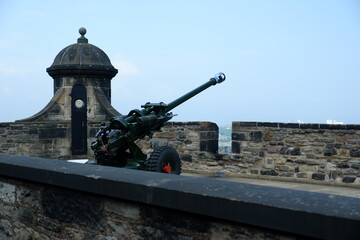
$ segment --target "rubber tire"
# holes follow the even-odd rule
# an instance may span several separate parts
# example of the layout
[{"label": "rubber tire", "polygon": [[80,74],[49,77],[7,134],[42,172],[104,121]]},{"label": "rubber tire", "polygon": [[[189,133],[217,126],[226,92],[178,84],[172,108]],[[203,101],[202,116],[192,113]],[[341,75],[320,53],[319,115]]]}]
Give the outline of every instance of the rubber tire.
[{"label": "rubber tire", "polygon": [[181,162],[179,156],[177,152],[174,148],[167,146],[163,146],[154,150],[151,155],[149,159],[147,160],[146,169],[148,171],[158,172],[165,173],[162,168],[169,163],[173,170],[169,173],[172,174],[177,174],[177,175],[181,174]]}]

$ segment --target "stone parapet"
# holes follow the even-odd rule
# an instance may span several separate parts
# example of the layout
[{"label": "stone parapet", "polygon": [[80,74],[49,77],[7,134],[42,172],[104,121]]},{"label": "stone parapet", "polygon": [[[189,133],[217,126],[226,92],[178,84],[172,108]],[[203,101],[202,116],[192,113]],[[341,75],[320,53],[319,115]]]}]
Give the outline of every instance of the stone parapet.
[{"label": "stone parapet", "polygon": [[233,122],[232,129],[232,155],[228,157],[223,169],[233,172],[247,174],[277,176],[288,178],[298,178],[331,182],[360,183],[360,125],[340,125],[318,124],[273,123],[265,122]]},{"label": "stone parapet", "polygon": [[44,122],[16,122],[0,123],[0,153],[4,154],[17,155],[66,160],[76,158],[92,158],[90,146],[91,142],[94,140],[95,134],[101,122],[88,122],[88,136],[87,143],[89,156],[73,156],[71,152],[71,121],[62,121],[52,122],[46,121]]},{"label": "stone parapet", "polygon": [[85,165],[56,160],[4,155],[0,154],[0,239],[170,239],[276,239],[280,240],[299,239],[358,239],[360,219],[360,202],[355,198],[286,189],[223,181],[215,179],[189,177],[93,165]]},{"label": "stone parapet", "polygon": [[162,146],[167,145],[175,148],[178,152],[182,161],[183,167],[185,169],[190,169],[201,162],[211,159],[215,159],[215,156],[218,150],[218,146],[219,130],[217,124],[210,122],[168,122],[163,126],[159,132],[155,132],[151,138],[146,138],[138,143],[146,154],[150,154],[155,149]]}]

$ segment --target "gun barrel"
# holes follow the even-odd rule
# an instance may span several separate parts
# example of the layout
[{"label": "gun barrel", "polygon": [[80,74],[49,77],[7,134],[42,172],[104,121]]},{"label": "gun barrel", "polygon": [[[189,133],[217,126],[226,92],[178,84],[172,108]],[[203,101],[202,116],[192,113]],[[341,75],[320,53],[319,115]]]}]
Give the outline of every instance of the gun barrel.
[{"label": "gun barrel", "polygon": [[167,105],[167,112],[173,109],[199,93],[203,91],[211,86],[215,85],[224,81],[226,78],[225,74],[220,72],[220,73],[217,74],[207,82],[193,90],[184,95],[168,104]]}]

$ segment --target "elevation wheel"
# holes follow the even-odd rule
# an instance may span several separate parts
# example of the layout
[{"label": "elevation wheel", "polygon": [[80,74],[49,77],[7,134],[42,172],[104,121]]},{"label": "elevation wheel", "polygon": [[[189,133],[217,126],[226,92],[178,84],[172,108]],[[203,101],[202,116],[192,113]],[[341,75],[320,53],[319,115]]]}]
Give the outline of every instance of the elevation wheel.
[{"label": "elevation wheel", "polygon": [[150,157],[147,161],[146,168],[147,171],[159,172],[171,174],[175,174],[179,175],[181,172],[181,162],[179,156],[177,152],[174,148],[167,146],[163,146],[158,148],[153,151]]}]

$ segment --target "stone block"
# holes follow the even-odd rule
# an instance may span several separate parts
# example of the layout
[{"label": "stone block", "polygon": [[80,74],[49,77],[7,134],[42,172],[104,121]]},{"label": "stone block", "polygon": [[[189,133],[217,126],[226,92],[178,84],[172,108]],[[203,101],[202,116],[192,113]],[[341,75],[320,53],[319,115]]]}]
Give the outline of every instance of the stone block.
[{"label": "stone block", "polygon": [[180,154],[180,157],[181,161],[192,162],[193,160],[192,161],[192,156],[189,154]]},{"label": "stone block", "polygon": [[58,221],[51,219],[46,218],[41,216],[37,216],[37,218],[35,220],[37,225],[38,225],[48,230],[53,232],[58,233],[61,231],[61,226],[58,222]]},{"label": "stone block", "polygon": [[140,209],[138,205],[130,203],[131,202],[121,202],[113,200],[106,200],[104,204],[104,208],[105,212],[111,215],[114,215],[129,219],[136,220],[140,219]]},{"label": "stone block", "polygon": [[10,240],[14,239],[13,227],[9,221],[5,219],[1,219],[0,222],[0,239],[5,240]]},{"label": "stone block", "polygon": [[350,156],[353,157],[360,157],[360,150],[356,149],[351,149],[350,152]]},{"label": "stone block", "polygon": [[313,173],[312,175],[312,179],[317,180],[325,180],[325,174],[319,173]]},{"label": "stone block", "polygon": [[232,141],[232,153],[239,154],[241,153],[241,150],[240,143],[235,141]]},{"label": "stone block", "polygon": [[217,125],[218,124],[216,124],[212,122],[200,122],[200,124],[199,123],[198,121],[197,124],[197,125],[201,125],[200,126],[200,130],[203,131],[218,131],[219,129]]},{"label": "stone block", "polygon": [[100,230],[102,229],[103,209],[102,201],[97,197],[84,194],[74,191],[62,189],[52,188],[47,188],[42,191],[41,203],[44,215],[51,218],[55,219],[61,222],[71,223],[89,227]]},{"label": "stone block", "polygon": [[261,170],[260,173],[262,175],[274,176],[278,176],[280,174],[274,170]]},{"label": "stone block", "polygon": [[267,153],[273,154],[274,153],[280,153],[280,151],[283,147],[282,146],[266,145],[265,149]]},{"label": "stone block", "polygon": [[246,137],[244,133],[232,133],[232,140],[243,141],[247,140],[246,139]]},{"label": "stone block", "polygon": [[275,160],[274,164],[275,162],[275,165],[284,165],[288,162],[287,161],[286,159],[279,159]]},{"label": "stone block", "polygon": [[264,168],[267,169],[272,169],[275,167],[271,164],[264,164]]},{"label": "stone block", "polygon": [[337,155],[337,152],[335,148],[333,147],[329,148],[326,148],[324,152],[324,156],[330,156]]},{"label": "stone block", "polygon": [[286,154],[288,152],[288,148],[286,147],[281,147],[279,151],[280,154]]},{"label": "stone block", "polygon": [[309,165],[324,165],[328,162],[324,159],[308,159],[307,161],[306,159],[306,164]]},{"label": "stone block", "polygon": [[167,139],[159,138],[153,138],[150,140],[150,144],[151,148],[155,149],[160,147],[168,145],[168,141]]},{"label": "stone block", "polygon": [[351,167],[352,168],[356,169],[360,169],[360,164],[352,164]]},{"label": "stone block", "polygon": [[115,221],[108,221],[107,224],[111,230],[112,233],[120,238],[121,238],[125,239],[131,235],[131,226],[125,222]]},{"label": "stone block", "polygon": [[12,218],[17,219],[18,217],[18,208],[14,205],[8,206],[10,205],[5,205],[1,204],[0,211],[0,216],[7,218]]},{"label": "stone block", "polygon": [[282,171],[289,171],[290,167],[289,169],[289,166],[283,165],[276,165],[275,168],[275,170]]},{"label": "stone block", "polygon": [[350,168],[350,165],[347,163],[346,163],[342,162],[344,163],[339,163],[335,166],[338,168]]},{"label": "stone block", "polygon": [[289,178],[294,177],[294,173],[290,172],[280,172],[279,175],[281,177],[285,177]]},{"label": "stone block", "polygon": [[263,133],[260,131],[253,131],[255,132],[250,132],[250,141],[253,141],[258,142],[262,141]]},{"label": "stone block", "polygon": [[356,177],[347,177],[349,176],[345,177],[342,179],[342,182],[347,183],[353,183],[356,179]]},{"label": "stone block", "polygon": [[47,129],[40,129],[39,132],[39,139],[43,139],[60,138],[66,138],[66,129],[64,128],[49,128]]},{"label": "stone block", "polygon": [[334,143],[335,141],[336,140],[332,138],[328,138],[321,137],[317,138],[314,140],[315,142],[326,143]]},{"label": "stone block", "polygon": [[330,162],[326,163],[326,169],[330,171],[335,171],[336,169],[336,165]]},{"label": "stone block", "polygon": [[25,208],[19,207],[18,209],[18,213],[19,219],[23,222],[32,223],[33,219],[33,213],[27,209]]},{"label": "stone block", "polygon": [[305,172],[301,173],[300,172],[295,175],[299,178],[308,178],[308,173]]},{"label": "stone block", "polygon": [[337,176],[337,172],[335,171],[331,171],[329,174],[329,179],[332,180],[336,180]]},{"label": "stone block", "polygon": [[299,171],[302,172],[316,172],[318,170],[318,166],[314,165],[311,166],[307,165],[303,165],[299,166]]},{"label": "stone block", "polygon": [[301,155],[301,152],[300,147],[296,147],[294,148],[289,148],[289,154],[294,156]]},{"label": "stone block", "polygon": [[30,208],[36,209],[40,209],[41,196],[40,191],[32,189],[30,189],[18,188],[17,191],[16,201],[20,204],[26,206]]},{"label": "stone block", "polygon": [[0,182],[0,200],[4,201],[6,203],[15,203],[16,197],[16,186],[11,184]]},{"label": "stone block", "polygon": [[33,229],[19,222],[15,222],[13,225],[14,235],[14,239],[35,239],[50,240],[50,238],[44,235],[39,233]]},{"label": "stone block", "polygon": [[340,172],[341,174],[346,175],[355,175],[355,176],[359,173],[358,170],[351,168],[347,168],[345,169],[341,169]]}]

